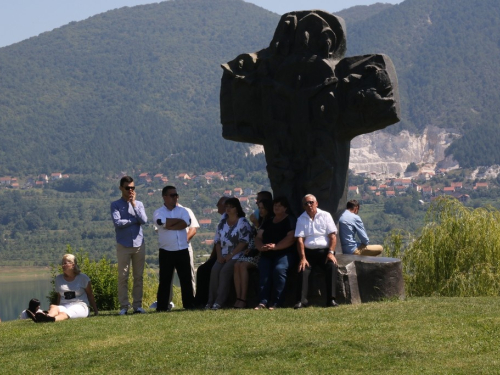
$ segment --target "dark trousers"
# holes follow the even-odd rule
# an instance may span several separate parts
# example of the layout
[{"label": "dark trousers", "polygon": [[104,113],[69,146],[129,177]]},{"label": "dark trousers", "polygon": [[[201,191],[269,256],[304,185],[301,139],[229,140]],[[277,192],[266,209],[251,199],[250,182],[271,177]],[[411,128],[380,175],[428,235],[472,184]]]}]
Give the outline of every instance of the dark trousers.
[{"label": "dark trousers", "polygon": [[210,258],[203,264],[198,267],[196,274],[196,287],[195,306],[199,307],[199,306],[203,307],[207,304],[208,300],[210,279],[211,273],[212,268],[218,258],[216,256]]},{"label": "dark trousers", "polygon": [[308,299],[309,279],[311,272],[314,267],[320,267],[325,273],[326,295],[327,303],[336,297],[336,285],[338,269],[331,259],[326,262],[329,251],[329,249],[309,249],[305,248],[305,257],[309,264],[310,265],[298,274],[297,296],[297,302],[301,302],[306,305],[308,304]]},{"label": "dark trousers", "polygon": [[[278,255],[265,253],[260,257],[258,266],[260,283],[259,302],[264,305],[272,306],[276,305],[281,306],[281,300],[286,283],[289,270],[292,263],[293,255],[291,252],[286,252]],[[273,295],[273,300],[271,300],[271,295]]]},{"label": "dark trousers", "polygon": [[177,251],[169,251],[161,249],[159,251],[159,283],[157,295],[157,311],[167,311],[172,297],[170,294],[172,289],[171,286],[173,278],[174,268],[177,272],[180,282],[183,308],[190,309],[194,307],[194,302],[193,289],[191,277],[191,271],[190,258],[188,249],[185,249]]}]

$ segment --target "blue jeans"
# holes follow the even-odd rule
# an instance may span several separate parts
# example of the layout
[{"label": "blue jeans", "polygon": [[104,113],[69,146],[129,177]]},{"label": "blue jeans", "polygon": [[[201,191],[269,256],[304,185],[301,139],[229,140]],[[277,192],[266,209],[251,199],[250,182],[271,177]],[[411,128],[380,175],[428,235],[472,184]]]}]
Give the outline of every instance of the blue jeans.
[{"label": "blue jeans", "polygon": [[[288,271],[293,259],[293,253],[289,251],[282,254],[273,254],[269,256],[262,254],[260,258],[258,267],[260,276],[260,289],[259,296],[260,304],[272,306],[276,305],[280,305],[280,301],[284,291],[288,273]],[[271,291],[273,296],[273,300],[271,303]]]}]

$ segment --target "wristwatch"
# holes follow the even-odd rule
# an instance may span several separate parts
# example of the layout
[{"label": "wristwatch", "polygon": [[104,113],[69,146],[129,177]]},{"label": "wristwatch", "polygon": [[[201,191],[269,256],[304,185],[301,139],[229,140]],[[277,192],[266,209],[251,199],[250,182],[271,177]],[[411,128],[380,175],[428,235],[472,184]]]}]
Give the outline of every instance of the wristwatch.
[{"label": "wristwatch", "polygon": [[335,255],[335,251],[329,250],[329,252],[330,254]]}]

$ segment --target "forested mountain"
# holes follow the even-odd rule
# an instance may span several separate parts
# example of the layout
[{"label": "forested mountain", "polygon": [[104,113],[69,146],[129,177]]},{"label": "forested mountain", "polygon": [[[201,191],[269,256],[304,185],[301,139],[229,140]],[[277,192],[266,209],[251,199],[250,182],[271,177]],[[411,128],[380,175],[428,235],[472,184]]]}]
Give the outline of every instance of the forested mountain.
[{"label": "forested mountain", "polygon": [[[268,46],[280,16],[240,0],[176,0],[135,7],[113,10],[0,49],[0,175],[59,171],[67,173],[95,173],[153,171],[162,172],[241,168],[248,170],[263,169],[264,157],[245,157],[247,145],[222,140],[219,115],[220,64],[244,52],[252,52]],[[500,92],[495,88],[500,79],[500,3],[495,0],[407,0],[396,6],[377,4],[368,7],[355,7],[339,13],[346,18],[348,55],[386,52],[395,64],[399,80],[403,120],[386,130],[395,133],[403,129],[419,133],[429,126],[455,129],[464,136],[448,148],[464,167],[500,163],[500,150],[496,146],[499,130],[498,119],[494,116],[500,102]]]},{"label": "forested mountain", "polygon": [[341,13],[346,19],[348,34],[348,54],[385,53],[390,56],[396,67],[399,82],[403,119],[398,125],[387,128],[389,132],[396,133],[403,129],[418,133],[428,126],[456,129],[463,137],[453,143],[447,151],[453,154],[463,167],[500,164],[500,150],[495,146],[500,140],[500,122],[496,116],[500,102],[500,92],[497,87],[500,77],[500,2],[493,0],[407,0],[399,4],[382,9],[374,8],[375,14],[365,19],[359,19],[350,15],[351,9]]},{"label": "forested mountain", "polygon": [[219,113],[219,90],[222,71],[220,65],[244,51],[253,51],[269,44],[279,16],[244,1],[226,0],[178,0],[130,8],[126,7],[101,14],[80,22],[75,22],[0,50],[0,175],[60,171],[71,173],[103,173],[138,170],[169,171],[243,168],[247,170],[264,168],[263,156],[244,158],[249,146],[222,140]]}]

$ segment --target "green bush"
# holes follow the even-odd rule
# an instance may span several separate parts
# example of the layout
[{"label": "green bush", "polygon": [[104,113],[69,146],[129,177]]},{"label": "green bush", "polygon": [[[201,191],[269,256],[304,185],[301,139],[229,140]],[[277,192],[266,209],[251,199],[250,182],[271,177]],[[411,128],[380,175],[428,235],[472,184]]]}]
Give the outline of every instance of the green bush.
[{"label": "green bush", "polygon": [[405,240],[402,233],[394,233],[386,242],[386,250],[389,256],[400,257],[402,261],[407,293],[413,296],[500,296],[500,211],[491,207],[474,209],[465,207],[456,199],[449,197],[443,197],[434,201],[427,212],[425,225],[418,237]]}]

